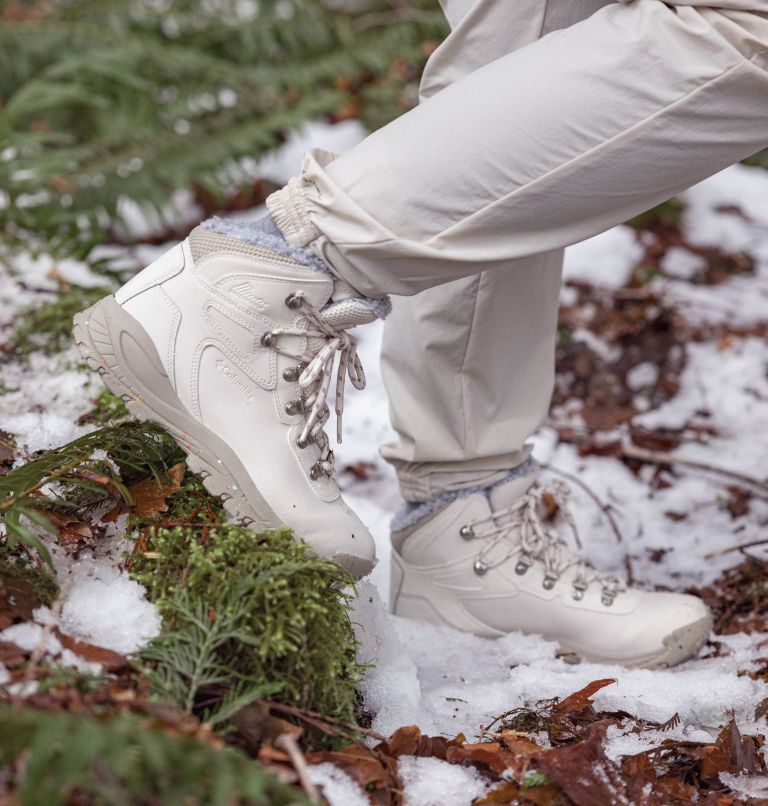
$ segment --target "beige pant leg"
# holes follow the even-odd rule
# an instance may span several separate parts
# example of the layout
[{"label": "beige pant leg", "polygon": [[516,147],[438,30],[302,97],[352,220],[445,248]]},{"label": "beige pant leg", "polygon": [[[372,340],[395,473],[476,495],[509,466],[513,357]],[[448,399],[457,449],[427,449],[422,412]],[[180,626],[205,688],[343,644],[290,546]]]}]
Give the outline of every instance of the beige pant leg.
[{"label": "beige pant leg", "polygon": [[[403,497],[411,501],[429,500],[444,492],[495,481],[529,455],[524,443],[547,414],[554,380],[554,349],[562,263],[562,249],[532,255],[519,261],[514,272],[488,271],[427,290],[414,296],[393,298],[393,311],[386,323],[382,353],[382,370],[390,406],[390,418],[398,439],[382,449],[383,456],[395,466]],[[423,101],[474,70],[533,41],[548,32],[584,19],[611,0],[528,0],[514,3],[495,0],[442,0],[451,33],[427,62],[419,92]],[[488,346],[501,343],[505,347],[494,356]]]},{"label": "beige pant leg", "polygon": [[[604,230],[663,200],[768,143],[768,0],[722,0],[718,8],[682,3],[672,6],[651,0],[606,5],[587,18],[506,55],[456,81],[337,160],[319,151],[306,155],[303,174],[270,199],[270,209],[291,243],[313,246],[345,278],[365,294],[411,294],[464,277],[496,270],[517,276],[523,289],[532,256],[554,251]],[[465,470],[492,471],[519,455],[520,443],[535,424],[533,405],[516,431],[511,403],[500,415],[493,403],[456,420],[456,397],[461,391],[454,378],[453,400],[440,397],[448,384],[436,361],[435,374],[442,379],[426,405],[413,403],[420,421],[410,420],[399,458],[433,475],[418,446],[443,444],[447,433],[460,436],[436,462],[475,461],[459,451],[480,433],[476,465]],[[489,372],[509,372],[509,345],[493,326],[480,341],[468,330],[461,383],[481,400]],[[474,315],[450,319],[462,306],[454,304],[441,320],[439,303],[430,316],[434,347],[413,341],[406,349],[421,352],[428,390],[431,355],[441,355],[441,329],[465,326]],[[483,315],[503,323],[514,284],[481,302],[482,281],[476,287]],[[523,334],[517,355],[551,353],[551,324],[546,326],[549,342],[542,348],[528,332],[524,316],[515,335]],[[392,391],[401,412],[414,391],[414,379],[398,369]],[[535,390],[539,414],[549,388]],[[497,433],[490,426],[497,418],[505,424]],[[418,363],[411,363],[406,371],[416,375]],[[443,297],[443,309],[448,309],[452,299]],[[445,362],[455,375],[455,360]],[[504,4],[489,2],[487,11]]]}]

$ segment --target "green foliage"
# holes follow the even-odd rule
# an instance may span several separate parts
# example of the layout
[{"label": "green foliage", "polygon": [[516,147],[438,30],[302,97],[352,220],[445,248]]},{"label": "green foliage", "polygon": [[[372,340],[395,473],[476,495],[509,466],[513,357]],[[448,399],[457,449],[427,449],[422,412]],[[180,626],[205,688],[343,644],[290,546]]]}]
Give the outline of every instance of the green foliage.
[{"label": "green foliage", "polygon": [[[232,709],[232,702],[222,700],[229,687],[231,698],[247,699],[261,687],[278,690],[279,701],[355,722],[356,691],[361,671],[355,658],[356,644],[348,613],[352,578],[340,567],[321,558],[309,556],[306,544],[296,541],[287,529],[257,534],[242,526],[219,524],[209,528],[157,528],[148,542],[149,551],[135,557],[130,575],[147,588],[149,598],[158,606],[167,628],[163,635],[151,644],[144,657],[155,666],[154,684],[182,706],[197,711],[201,700],[215,701],[214,720],[221,721]],[[203,642],[209,647],[227,635],[206,660],[213,681],[201,699],[202,685],[189,683],[194,678],[190,670],[204,657]]]},{"label": "green foliage", "polygon": [[30,522],[53,534],[58,532],[42,510],[53,508],[74,513],[114,495],[131,502],[126,484],[151,474],[158,475],[183,459],[183,454],[170,436],[154,424],[126,423],[90,433],[54,450],[47,451],[37,458],[0,477],[0,523],[5,524],[6,534],[0,545],[0,550],[16,554],[25,549],[33,549],[49,563],[50,555],[44,544],[30,527]]},{"label": "green foliage", "polygon": [[72,803],[115,804],[210,804],[218,806],[245,804],[252,806],[288,806],[308,803],[300,792],[281,783],[258,764],[232,748],[219,748],[204,744],[190,736],[178,735],[159,729],[148,721],[126,713],[115,716],[106,721],[71,713],[51,713],[29,709],[15,710],[6,705],[0,705],[0,796],[12,792],[11,801],[26,806],[55,806]]},{"label": "green foliage", "polygon": [[681,222],[685,207],[684,203],[678,197],[674,197],[638,215],[626,222],[626,224],[636,229],[645,229],[652,225],[659,223],[671,225],[677,225]]},{"label": "green foliage", "polygon": [[129,415],[128,410],[122,398],[116,395],[105,387],[96,398],[94,408],[78,421],[80,423],[93,423],[102,425],[126,419]]},{"label": "green foliage", "polygon": [[331,11],[319,0],[261,0],[253,15],[242,14],[246,4],[232,0],[210,3],[188,0],[171,3],[148,0],[112,0],[104,4],[87,0],[56,0],[34,11],[20,4],[0,3],[7,10],[0,31],[0,182],[11,203],[0,207],[0,228],[23,227],[71,245],[90,240],[119,215],[118,199],[133,198],[147,213],[168,208],[174,189],[201,186],[219,199],[244,179],[236,159],[257,156],[279,143],[284,134],[310,118],[336,114],[350,105],[374,108],[377,124],[397,116],[404,108],[396,92],[384,108],[381,97],[356,97],[360,84],[386,78],[395,59],[412,60],[419,68],[425,61],[424,41],[441,39],[447,28],[434,0],[413,0],[409,3],[368,0],[362,13]]},{"label": "green foliage", "polygon": [[25,355],[38,349],[50,354],[64,350],[71,342],[72,320],[75,314],[90,306],[110,292],[106,288],[85,288],[73,286],[49,303],[22,311],[17,315],[11,343],[21,354]]},{"label": "green foliage", "polygon": [[246,589],[240,588],[222,592],[214,603],[191,597],[188,591],[182,591],[168,604],[167,621],[173,625],[141,653],[142,662],[150,664],[149,673],[155,686],[164,697],[174,701],[188,712],[193,713],[197,706],[203,722],[214,726],[226,721],[242,708],[256,700],[276,693],[283,687],[282,683],[268,683],[254,676],[244,677],[235,671],[240,664],[239,659],[245,647],[258,649],[258,640],[247,630],[249,601]]},{"label": "green foliage", "polygon": [[768,148],[767,148],[742,161],[748,165],[752,165],[762,167],[768,169]]}]

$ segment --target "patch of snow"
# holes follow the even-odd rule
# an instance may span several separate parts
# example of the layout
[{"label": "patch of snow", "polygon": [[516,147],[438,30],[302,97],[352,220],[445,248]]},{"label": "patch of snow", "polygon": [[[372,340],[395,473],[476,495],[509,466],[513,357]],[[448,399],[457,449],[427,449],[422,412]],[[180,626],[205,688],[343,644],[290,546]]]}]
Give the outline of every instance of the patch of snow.
[{"label": "patch of snow", "polygon": [[398,772],[404,786],[404,806],[470,806],[474,800],[483,796],[490,787],[489,781],[473,768],[457,766],[433,757],[402,756],[398,764]]},{"label": "patch of snow", "polygon": [[[421,692],[417,666],[409,655],[385,609],[377,590],[370,582],[364,581],[359,584],[352,620],[360,647],[357,655],[361,663],[372,665],[366,673],[361,688],[367,709],[374,715],[373,729],[385,735],[389,735],[402,725],[410,724],[421,705]],[[431,732],[437,728],[428,723],[420,722],[423,731]]]},{"label": "patch of snow", "polygon": [[674,739],[685,741],[711,743],[715,737],[715,731],[710,732],[694,727],[681,724],[674,728],[666,731],[652,730],[637,732],[633,730],[631,724],[625,728],[614,725],[609,726],[604,747],[606,754],[611,760],[619,762],[623,756],[632,756],[659,747],[666,739]]},{"label": "patch of snow", "polygon": [[330,806],[368,806],[369,800],[361,788],[351,777],[338,767],[326,761],[325,763],[308,766],[308,775],[313,784],[321,788],[323,796]]},{"label": "patch of snow", "polygon": [[639,391],[647,387],[653,386],[656,382],[659,371],[657,365],[650,362],[643,362],[634,366],[627,374],[627,384],[629,388],[635,391]]},{"label": "patch of snow", "polygon": [[677,247],[671,247],[665,254],[660,262],[660,266],[667,275],[684,280],[689,280],[706,267],[707,263],[703,257],[683,248]]},{"label": "patch of snow", "polygon": [[565,249],[564,268],[564,281],[578,281],[607,288],[619,288],[626,284],[630,278],[634,268],[642,258],[644,253],[642,246],[637,240],[634,229],[621,225]]},{"label": "patch of snow", "polygon": [[744,774],[736,775],[729,773],[720,773],[719,777],[721,782],[730,788],[738,795],[745,798],[763,799],[768,798],[768,775],[754,775]]},{"label": "patch of snow", "polygon": [[161,622],[155,606],[146,599],[146,591],[141,585],[130,579],[127,573],[103,566],[93,570],[94,576],[89,579],[82,573],[67,594],[61,613],[61,628],[63,632],[98,646],[124,654],[135,652],[160,632]]}]

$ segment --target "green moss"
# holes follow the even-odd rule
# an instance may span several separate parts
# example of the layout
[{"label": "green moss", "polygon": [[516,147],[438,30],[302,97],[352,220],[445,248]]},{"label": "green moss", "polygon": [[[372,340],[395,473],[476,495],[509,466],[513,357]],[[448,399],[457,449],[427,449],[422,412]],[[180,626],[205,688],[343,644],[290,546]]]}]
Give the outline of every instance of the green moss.
[{"label": "green moss", "polygon": [[16,320],[14,332],[11,343],[19,353],[26,355],[38,349],[50,354],[64,350],[71,342],[72,320],[75,314],[90,306],[107,294],[110,290],[103,288],[84,288],[73,286],[63,293],[54,301],[41,306],[29,309],[19,314]]},{"label": "green moss", "polygon": [[105,387],[95,400],[95,405],[93,409],[78,420],[79,424],[90,424],[90,423],[102,425],[118,422],[127,418],[129,413],[125,403],[122,398],[116,395]]},{"label": "green moss", "polygon": [[208,804],[212,806],[299,806],[308,802],[299,791],[280,782],[259,764],[234,749],[214,747],[131,714],[124,713],[106,721],[75,713],[51,713],[28,708],[17,710],[3,704],[0,708],[0,776],[3,791],[21,806],[56,806],[73,803],[106,804]]},{"label": "green moss", "polygon": [[[242,526],[219,524],[209,527],[158,528],[151,533],[146,552],[135,559],[130,575],[147,588],[149,598],[157,605],[164,618],[166,630],[171,632],[179,626],[178,613],[187,613],[183,620],[192,623],[188,614],[202,604],[215,619],[227,617],[245,641],[238,641],[235,653],[230,645],[222,647],[220,660],[227,671],[229,685],[243,679],[254,685],[279,686],[279,701],[354,722],[360,669],[356,659],[356,644],[349,615],[351,576],[337,565],[309,554],[307,545],[295,540],[288,529],[258,533]],[[188,631],[169,644],[161,636],[160,647],[172,666],[180,659],[174,653],[183,646],[186,653],[192,640]],[[151,649],[152,660],[156,662],[159,655]],[[178,692],[177,702],[189,693]]]}]

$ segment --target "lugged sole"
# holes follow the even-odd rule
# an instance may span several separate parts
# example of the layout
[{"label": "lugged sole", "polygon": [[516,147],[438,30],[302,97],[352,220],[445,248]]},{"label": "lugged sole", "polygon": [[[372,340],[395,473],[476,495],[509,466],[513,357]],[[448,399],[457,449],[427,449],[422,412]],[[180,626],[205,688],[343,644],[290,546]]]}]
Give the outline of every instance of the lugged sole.
[{"label": "lugged sole", "polygon": [[[275,528],[283,524],[261,495],[239,459],[226,442],[190,415],[178,398],[165,372],[157,350],[143,327],[117,303],[113,296],[108,296],[74,317],[73,336],[75,343],[88,366],[99,373],[108,389],[124,400],[131,416],[139,420],[158,423],[171,434],[185,454],[188,467],[201,476],[205,488],[213,495],[221,498],[227,511],[256,530]],[[358,579],[373,570],[373,560],[352,554],[338,553],[331,558]],[[125,356],[126,349],[131,351],[131,361]]]},{"label": "lugged sole", "polygon": [[[457,599],[444,590],[430,591],[430,583],[419,570],[415,570],[393,551],[391,569],[390,603],[393,615],[457,628],[440,615],[449,611],[458,619],[463,619],[467,624],[466,631],[479,633],[483,626],[467,614]],[[561,643],[561,650],[572,658],[575,663],[581,660],[595,663],[618,664],[633,668],[657,669],[674,666],[697,655],[708,639],[713,626],[713,618],[709,615],[669,633],[663,640],[663,650],[648,655],[621,659],[593,655],[578,651]],[[405,579],[410,574],[419,578],[418,596],[402,595]],[[504,635],[495,631],[485,633],[484,637],[497,638]]]}]

